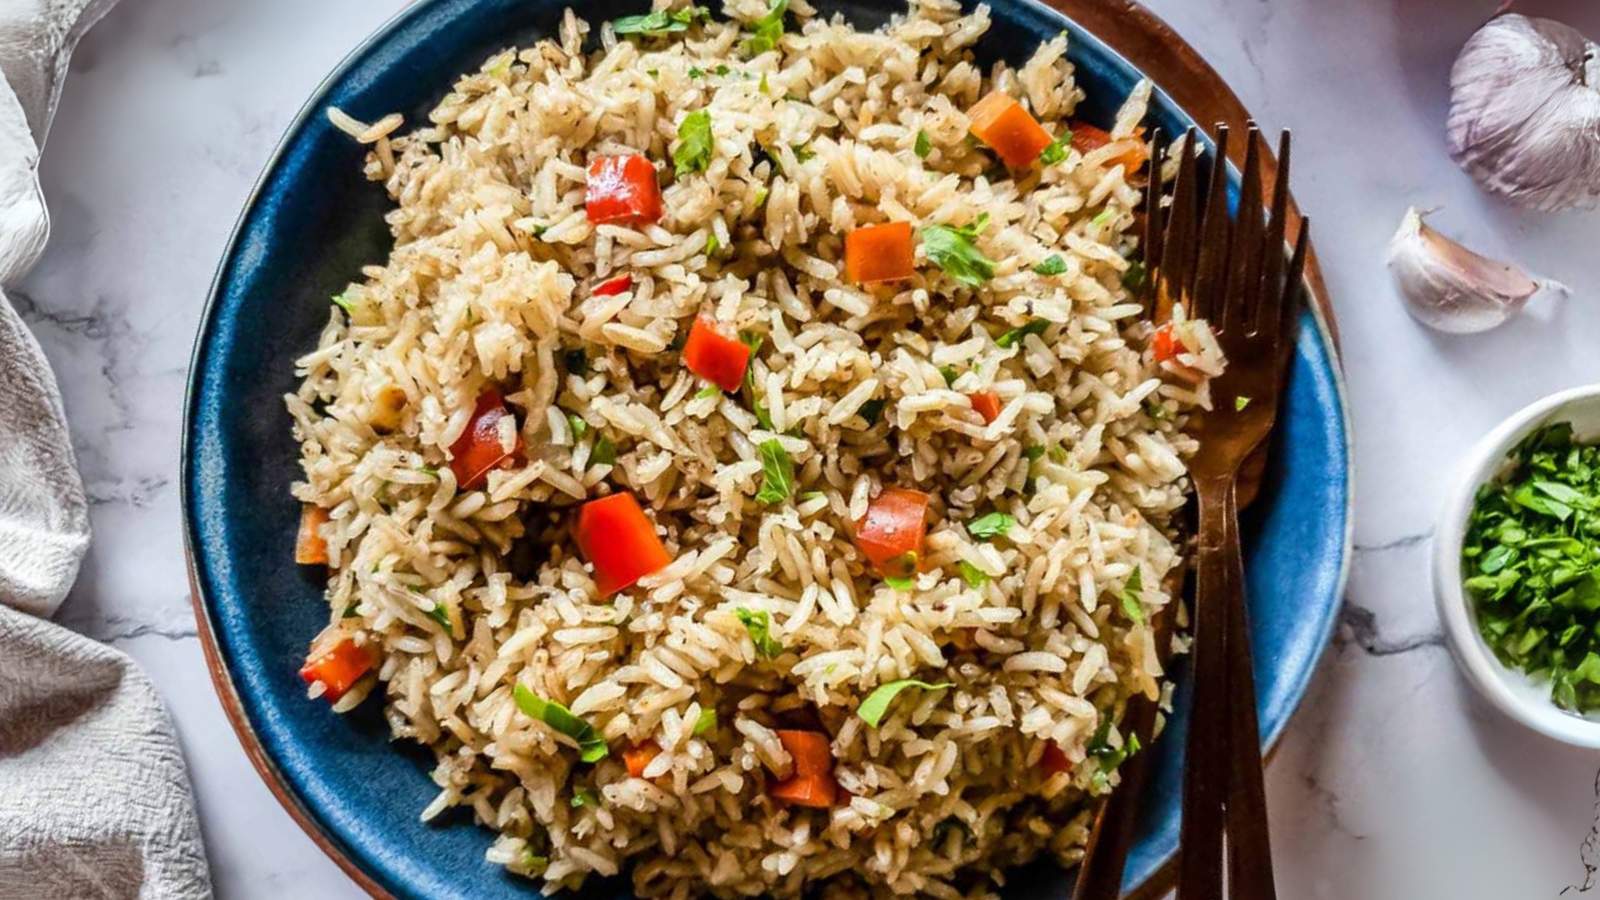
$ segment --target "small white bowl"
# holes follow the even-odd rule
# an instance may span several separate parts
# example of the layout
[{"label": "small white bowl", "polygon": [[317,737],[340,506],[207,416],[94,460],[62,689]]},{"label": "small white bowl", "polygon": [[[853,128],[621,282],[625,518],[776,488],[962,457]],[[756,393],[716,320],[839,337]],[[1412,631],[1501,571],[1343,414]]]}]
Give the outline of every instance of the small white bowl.
[{"label": "small white bowl", "polygon": [[1564,391],[1544,398],[1520,410],[1490,432],[1472,448],[1462,462],[1456,487],[1447,499],[1435,532],[1433,578],[1437,605],[1447,643],[1461,669],[1480,694],[1508,716],[1545,735],[1573,746],[1600,749],[1600,712],[1584,717],[1559,709],[1551,700],[1548,686],[1500,663],[1479,633],[1474,610],[1462,585],[1461,549],[1477,489],[1504,471],[1508,454],[1526,435],[1545,424],[1570,421],[1578,438],[1590,442],[1600,439],[1600,383]]}]

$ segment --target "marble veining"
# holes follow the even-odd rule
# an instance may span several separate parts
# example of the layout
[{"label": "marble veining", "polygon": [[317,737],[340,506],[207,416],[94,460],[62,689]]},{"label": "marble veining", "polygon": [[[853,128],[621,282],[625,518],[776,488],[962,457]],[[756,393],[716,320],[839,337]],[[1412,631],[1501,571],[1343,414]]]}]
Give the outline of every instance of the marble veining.
[{"label": "marble veining", "polygon": [[[1310,214],[1341,328],[1356,436],[1356,542],[1349,589],[1336,638],[1268,772],[1280,894],[1286,898],[1530,898],[1593,895],[1600,874],[1600,778],[1594,757],[1522,730],[1476,699],[1443,650],[1429,582],[1430,528],[1460,453],[1507,413],[1545,393],[1594,379],[1592,336],[1600,332],[1594,214],[1531,215],[1484,196],[1447,160],[1442,133],[1453,53],[1499,0],[1351,0],[1146,0],[1222,72],[1266,128],[1296,130],[1295,195]],[[134,655],[162,690],[189,760],[219,897],[358,898],[362,893],[304,837],[262,785],[229,728],[206,673],[187,596],[176,483],[185,371],[200,309],[233,221],[283,129],[324,74],[357,42],[404,5],[401,0],[128,1],[117,7],[81,46],[41,166],[55,231],[42,264],[10,294],[56,367],[91,503],[94,542],[60,621]],[[1407,205],[1442,208],[1432,222],[1484,252],[1504,255],[1575,288],[1568,301],[1536,303],[1526,316],[1491,334],[1459,339],[1425,333],[1403,313],[1382,267],[1386,243]],[[1600,36],[1600,9],[1577,0],[1525,0],[1519,9],[1559,17]]]}]

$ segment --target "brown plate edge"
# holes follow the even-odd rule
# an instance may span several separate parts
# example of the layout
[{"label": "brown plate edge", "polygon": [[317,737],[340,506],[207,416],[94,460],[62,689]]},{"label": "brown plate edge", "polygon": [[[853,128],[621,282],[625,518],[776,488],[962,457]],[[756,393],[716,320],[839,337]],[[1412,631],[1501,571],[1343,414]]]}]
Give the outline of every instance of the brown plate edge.
[{"label": "brown plate edge", "polygon": [[[1200,123],[1221,122],[1242,133],[1251,117],[1235,93],[1200,54],[1159,17],[1134,0],[1044,0],[1119,53],[1171,96],[1175,104]],[[378,884],[327,835],[291,791],[257,739],[222,660],[199,590],[192,549],[186,540],[184,550],[191,600],[206,666],[228,720],[246,754],[272,794],[305,834],[364,891],[377,900],[393,900],[393,895]],[[1337,351],[1340,343],[1337,326],[1313,242],[1308,252],[1305,275],[1312,302]],[[1176,857],[1172,858],[1129,895],[1127,900],[1155,900],[1170,891],[1175,883]],[[1277,162],[1270,152],[1263,155],[1266,193],[1270,193],[1277,174]],[[1298,233],[1301,218],[1298,206],[1291,200],[1291,235]],[[1230,158],[1242,166],[1242,142]],[[1269,762],[1276,746],[1267,752]]]}]

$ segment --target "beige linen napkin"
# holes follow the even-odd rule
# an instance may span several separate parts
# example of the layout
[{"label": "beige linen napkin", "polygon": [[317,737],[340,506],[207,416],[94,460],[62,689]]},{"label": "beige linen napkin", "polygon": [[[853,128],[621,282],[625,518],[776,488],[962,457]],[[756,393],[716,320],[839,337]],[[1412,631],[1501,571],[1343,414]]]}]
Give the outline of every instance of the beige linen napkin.
[{"label": "beige linen napkin", "polygon": [[48,622],[70,589],[89,539],[87,508],[59,392],[45,357],[3,293],[35,263],[48,237],[48,216],[36,176],[38,158],[73,46],[115,0],[0,0],[0,900],[47,898],[204,898],[212,894],[184,762],[169,719],[149,681],[126,655]]}]

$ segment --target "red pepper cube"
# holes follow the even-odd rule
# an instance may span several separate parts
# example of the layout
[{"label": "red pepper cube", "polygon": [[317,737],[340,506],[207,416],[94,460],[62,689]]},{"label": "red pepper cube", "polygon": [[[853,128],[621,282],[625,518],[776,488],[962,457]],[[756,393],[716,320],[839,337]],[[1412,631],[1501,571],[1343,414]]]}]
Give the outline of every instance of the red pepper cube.
[{"label": "red pepper cube", "polygon": [[745,376],[751,354],[750,348],[738,339],[727,337],[718,331],[714,323],[706,317],[698,317],[692,325],[683,347],[682,356],[684,364],[690,371],[729,392],[738,390]]},{"label": "red pepper cube", "polygon": [[1018,101],[998,89],[981,99],[968,113],[971,133],[990,147],[1008,167],[1018,169],[1031,165],[1052,142],[1051,136]]},{"label": "red pepper cube", "polygon": [[891,222],[883,224],[865,226],[854,229],[845,236],[844,245],[845,272],[847,281],[862,284],[903,279],[914,274],[914,243],[912,227],[909,222]]},{"label": "red pepper cube", "polygon": [[1040,767],[1046,778],[1071,769],[1072,764],[1066,755],[1055,742],[1051,740],[1046,746],[1039,762]]},{"label": "red pepper cube", "polygon": [[624,274],[608,280],[594,287],[591,292],[591,296],[612,296],[620,294],[630,289],[633,283],[632,275]]},{"label": "red pepper cube", "polygon": [[636,154],[622,156],[604,156],[595,158],[589,166],[586,190],[586,211],[589,222],[596,225],[609,223],[632,225],[655,223],[662,215],[662,200],[655,167],[646,157]]},{"label": "red pepper cube", "polygon": [[472,490],[484,485],[490,470],[512,466],[524,460],[522,439],[519,432],[512,450],[508,453],[501,444],[499,425],[501,420],[511,416],[515,425],[514,415],[507,409],[498,390],[492,387],[484,390],[478,397],[473,414],[463,434],[452,444],[450,466],[461,490]]},{"label": "red pepper cube", "polygon": [[908,575],[915,572],[915,560],[921,553],[926,527],[925,519],[930,497],[921,491],[899,488],[888,488],[870,502],[866,514],[856,525],[855,543],[865,556],[881,570],[887,571],[890,566],[895,570],[890,574]]},{"label": "red pepper cube", "polygon": [[968,395],[972,407],[982,417],[986,424],[991,423],[998,417],[1001,410],[1001,405],[997,394],[993,391],[986,391],[973,392]]},{"label": "red pepper cube", "polygon": [[331,702],[337,701],[370,670],[374,662],[373,654],[369,648],[357,645],[352,637],[333,628],[320,635],[313,643],[305,663],[298,674],[309,685],[320,681],[324,686],[322,697]]},{"label": "red pepper cube", "polygon": [[632,586],[641,578],[667,566],[672,560],[634,496],[628,492],[619,492],[584,504],[579,513],[575,535],[575,539],[581,553],[593,565],[597,584],[602,595],[609,595]]}]

